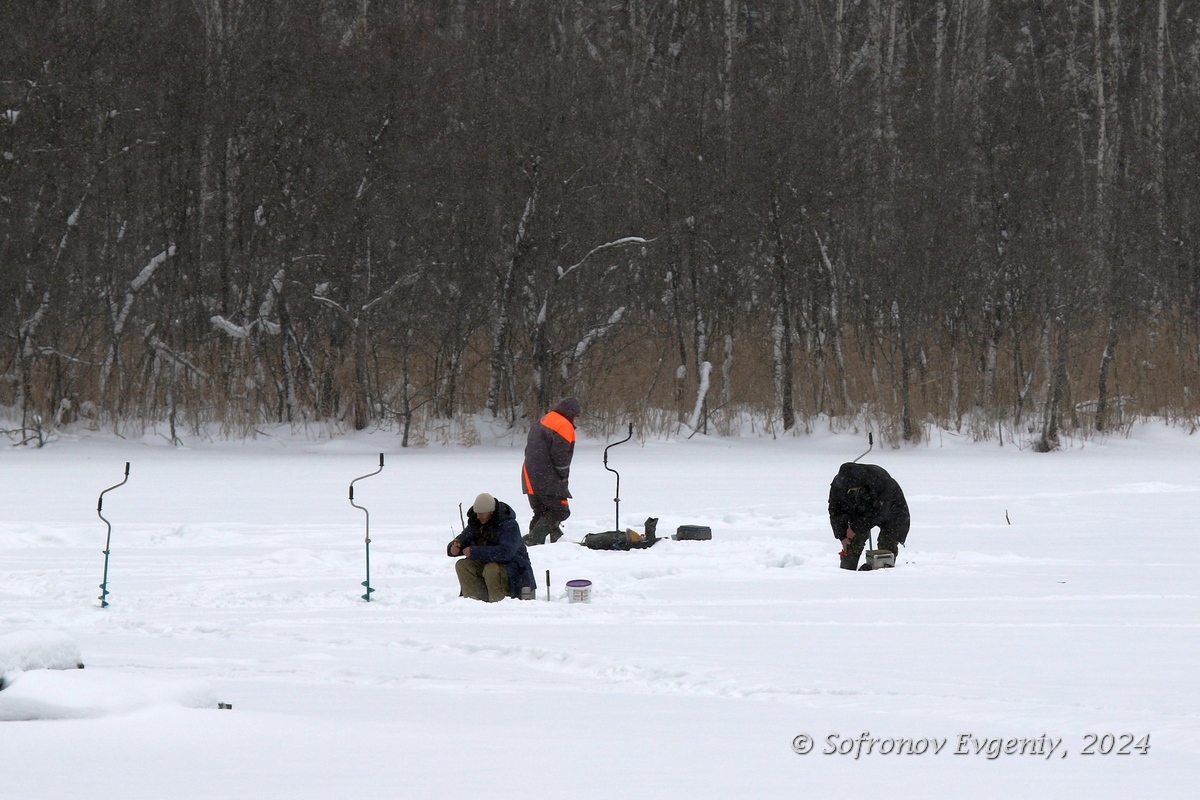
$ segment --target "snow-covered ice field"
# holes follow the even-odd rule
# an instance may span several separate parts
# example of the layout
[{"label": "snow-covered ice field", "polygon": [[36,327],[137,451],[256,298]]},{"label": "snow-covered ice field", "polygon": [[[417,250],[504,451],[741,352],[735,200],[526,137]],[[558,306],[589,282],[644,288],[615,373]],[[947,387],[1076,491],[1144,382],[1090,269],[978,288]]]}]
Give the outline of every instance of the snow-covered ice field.
[{"label": "snow-covered ice field", "polygon": [[[370,798],[1195,797],[1200,776],[1200,610],[1200,436],[1151,424],[1128,438],[1089,442],[1047,455],[935,434],[928,446],[870,453],[904,485],[914,524],[897,569],[872,573],[841,572],[824,505],[837,466],[865,450],[865,437],[822,433],[780,441],[753,438],[634,442],[610,450],[610,464],[621,472],[621,527],[658,516],[660,535],[688,522],[712,526],[712,542],[663,542],[643,552],[595,552],[566,542],[530,550],[540,583],[552,571],[552,599],[491,605],[460,599],[446,543],[459,527],[458,505],[488,490],[529,519],[518,481],[522,441],[476,447],[399,450],[396,436],[381,434],[314,441],[283,437],[240,443],[193,441],[174,449],[157,437],[63,439],[41,450],[5,447],[0,453],[0,635],[61,634],[78,646],[86,670],[12,672],[1,697],[0,798]],[[615,481],[600,463],[604,441],[582,440],[575,454],[568,539],[613,527]],[[373,602],[362,602],[364,516],[346,500],[349,481],[375,469],[386,451],[384,472],[355,486],[356,500],[371,510]],[[132,462],[129,483],[105,496],[104,513],[113,523],[108,609],[99,608],[105,527],[95,514],[99,491],[121,480],[125,461]],[[591,604],[567,604],[562,584],[573,577],[594,581]],[[792,752],[798,735],[811,736],[812,752]],[[1003,752],[1012,739],[1025,741],[1025,755]]]}]

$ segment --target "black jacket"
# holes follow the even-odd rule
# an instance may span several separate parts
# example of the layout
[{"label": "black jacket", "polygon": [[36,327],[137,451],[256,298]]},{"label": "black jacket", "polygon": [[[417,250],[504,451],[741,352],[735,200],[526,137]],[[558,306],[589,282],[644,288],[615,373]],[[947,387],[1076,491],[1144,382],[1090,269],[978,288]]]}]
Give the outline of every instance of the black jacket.
[{"label": "black jacket", "polygon": [[[504,563],[507,567],[510,597],[519,597],[521,586],[536,589],[536,582],[526,546],[522,539],[515,513],[509,505],[497,500],[496,510],[486,524],[481,525],[474,509],[469,509],[467,513],[467,526],[460,535],[455,538],[461,549],[471,548],[470,559],[475,561]],[[447,555],[453,557],[450,547],[448,543]]]},{"label": "black jacket", "polygon": [[828,505],[830,521],[836,539],[844,539],[848,525],[859,535],[866,534],[873,526],[888,531],[900,544],[905,542],[909,526],[909,510],[900,485],[881,467],[869,464],[844,463],[831,484]]}]

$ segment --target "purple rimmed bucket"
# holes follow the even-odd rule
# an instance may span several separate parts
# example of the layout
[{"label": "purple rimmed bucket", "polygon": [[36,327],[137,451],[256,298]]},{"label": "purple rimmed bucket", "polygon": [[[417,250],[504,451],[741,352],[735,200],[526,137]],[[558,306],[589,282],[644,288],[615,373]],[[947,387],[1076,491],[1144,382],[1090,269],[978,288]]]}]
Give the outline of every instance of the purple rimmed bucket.
[{"label": "purple rimmed bucket", "polygon": [[571,580],[566,583],[567,596],[570,603],[590,603],[592,583],[590,580],[579,579]]}]

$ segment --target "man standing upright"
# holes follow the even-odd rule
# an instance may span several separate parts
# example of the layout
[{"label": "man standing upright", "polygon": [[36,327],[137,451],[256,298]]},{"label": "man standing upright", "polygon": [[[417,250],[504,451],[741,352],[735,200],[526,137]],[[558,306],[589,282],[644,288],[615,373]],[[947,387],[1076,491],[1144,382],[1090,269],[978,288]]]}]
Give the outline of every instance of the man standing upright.
[{"label": "man standing upright", "polygon": [[570,397],[560,402],[536,424],[532,427],[528,435],[522,474],[522,491],[527,495],[533,514],[528,534],[522,538],[528,546],[545,544],[548,535],[552,544],[562,537],[561,523],[570,516],[568,482],[576,435],[574,422],[582,410],[578,398]]}]

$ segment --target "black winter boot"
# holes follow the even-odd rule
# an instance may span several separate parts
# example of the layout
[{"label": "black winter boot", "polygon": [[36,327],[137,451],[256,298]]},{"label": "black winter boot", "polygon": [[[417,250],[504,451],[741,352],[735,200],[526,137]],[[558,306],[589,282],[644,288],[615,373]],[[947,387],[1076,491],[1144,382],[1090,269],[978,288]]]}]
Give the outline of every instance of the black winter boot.
[{"label": "black winter boot", "polygon": [[529,533],[522,537],[527,547],[545,544],[548,536],[553,536],[557,532],[557,537],[553,537],[551,541],[555,541],[562,535],[556,524],[552,520],[545,516],[539,518],[536,524],[532,525]]},{"label": "black winter boot", "polygon": [[843,569],[853,571],[857,569],[858,556],[854,556],[842,554],[840,561],[841,561],[840,566]]},{"label": "black winter boot", "polygon": [[644,525],[645,536],[648,541],[654,541],[656,538],[656,529],[658,518],[648,517],[645,522]]}]

